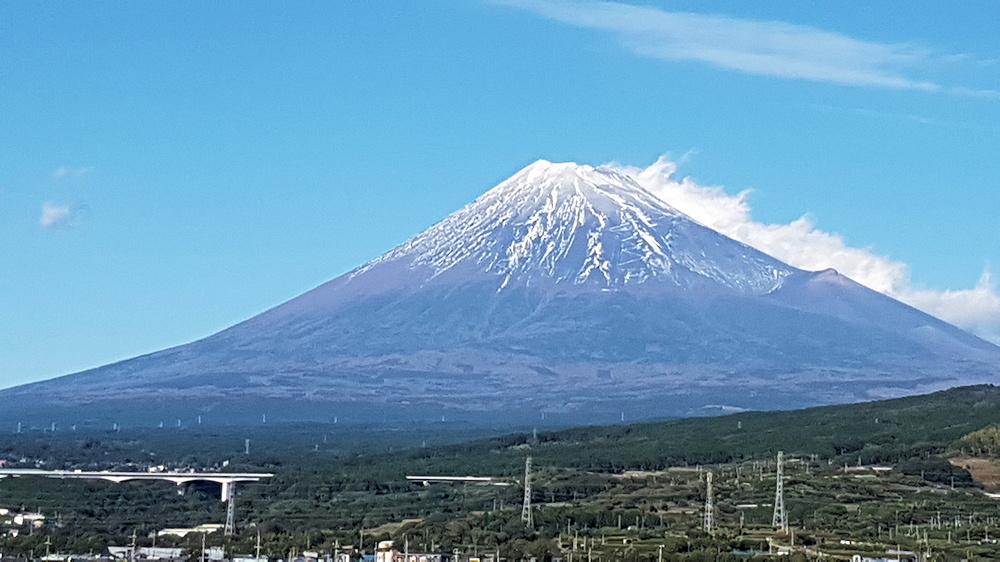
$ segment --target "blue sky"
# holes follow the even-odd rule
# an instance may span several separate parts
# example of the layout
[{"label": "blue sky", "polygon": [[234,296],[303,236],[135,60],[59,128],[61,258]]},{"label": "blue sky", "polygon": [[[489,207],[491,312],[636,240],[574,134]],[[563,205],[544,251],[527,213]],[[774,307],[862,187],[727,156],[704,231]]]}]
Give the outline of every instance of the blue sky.
[{"label": "blue sky", "polygon": [[375,257],[447,215],[537,158],[647,167],[663,155],[707,194],[716,185],[744,205],[761,232],[775,232],[806,215],[808,234],[843,243],[842,260],[878,259],[896,269],[896,288],[883,290],[990,336],[1000,333],[1000,307],[983,272],[1000,261],[998,169],[1000,165],[1000,8],[994,2],[780,2],[754,3],[714,2],[585,3],[524,0],[507,2],[19,2],[0,5],[0,387],[61,375],[197,339],[262,311]]}]

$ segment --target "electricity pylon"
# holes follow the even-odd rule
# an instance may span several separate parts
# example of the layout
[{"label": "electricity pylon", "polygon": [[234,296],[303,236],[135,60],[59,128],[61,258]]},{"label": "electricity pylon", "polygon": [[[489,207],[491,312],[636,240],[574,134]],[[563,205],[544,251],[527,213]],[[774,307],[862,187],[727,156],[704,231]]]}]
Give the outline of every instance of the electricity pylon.
[{"label": "electricity pylon", "polygon": [[706,495],[704,517],[704,529],[707,534],[714,536],[714,507],[712,481],[713,477],[713,473],[709,470],[706,475]]},{"label": "electricity pylon", "polygon": [[788,532],[788,523],[784,500],[783,487],[783,451],[778,451],[777,456],[776,487],[776,491],[772,524],[774,528],[784,532]]},{"label": "electricity pylon", "polygon": [[525,464],[524,487],[524,495],[521,518],[526,527],[533,528],[533,519],[531,507],[531,497],[532,493],[531,488],[531,472],[532,456],[527,456]]}]

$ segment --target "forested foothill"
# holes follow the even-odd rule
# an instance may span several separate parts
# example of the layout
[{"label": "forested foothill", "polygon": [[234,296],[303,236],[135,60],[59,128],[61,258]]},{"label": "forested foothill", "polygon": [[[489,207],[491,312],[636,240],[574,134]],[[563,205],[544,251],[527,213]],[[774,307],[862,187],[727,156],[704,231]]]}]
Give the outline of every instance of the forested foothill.
[{"label": "forested foothill", "polygon": [[[480,431],[442,424],[435,432],[411,426],[388,430],[333,424],[120,428],[103,431],[25,427],[0,433],[0,456],[9,468],[108,470],[209,470],[275,473],[273,479],[241,486],[236,497],[236,536],[208,535],[207,544],[226,546],[229,553],[252,553],[260,536],[263,553],[279,559],[301,551],[345,552],[348,545],[371,553],[377,541],[392,540],[414,551],[474,554],[499,553],[502,558],[625,560],[745,558],[789,547],[794,555],[884,555],[889,548],[938,553],[946,558],[1000,555],[1000,500],[983,493],[996,491],[988,476],[999,450],[1000,387],[976,386],[899,399],[780,412],[744,412],[723,416],[610,426],[535,430],[483,438]],[[0,480],[0,506],[13,513],[42,513],[46,523],[13,534],[11,522],[0,540],[0,552],[12,557],[49,552],[100,553],[108,546],[128,544],[174,546],[200,552],[201,535],[157,536],[157,530],[225,521],[218,485],[60,480],[21,477]],[[772,529],[777,451],[784,451],[785,495],[791,534]],[[522,524],[523,475],[526,457],[533,457],[532,529]],[[495,477],[494,485],[409,482],[406,475]],[[707,472],[714,475],[714,526],[710,535],[703,527]]]}]

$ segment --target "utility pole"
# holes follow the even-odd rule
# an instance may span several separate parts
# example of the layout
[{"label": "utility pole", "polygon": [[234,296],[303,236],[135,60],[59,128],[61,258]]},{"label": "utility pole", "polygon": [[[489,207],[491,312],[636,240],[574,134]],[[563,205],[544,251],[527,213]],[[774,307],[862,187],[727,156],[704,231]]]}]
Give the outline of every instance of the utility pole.
[{"label": "utility pole", "polygon": [[776,483],[776,492],[774,504],[774,510],[772,522],[773,527],[783,532],[788,532],[788,526],[787,515],[784,502],[783,485],[783,451],[778,451],[777,456]]},{"label": "utility pole", "polygon": [[713,492],[712,484],[713,476],[713,472],[709,471],[706,474],[706,496],[704,512],[704,531],[711,536],[714,536],[714,515]]},{"label": "utility pole", "polygon": [[533,519],[531,505],[531,497],[532,493],[531,488],[531,472],[532,456],[527,456],[525,464],[524,487],[524,495],[521,519],[525,526],[529,528],[533,528]]}]

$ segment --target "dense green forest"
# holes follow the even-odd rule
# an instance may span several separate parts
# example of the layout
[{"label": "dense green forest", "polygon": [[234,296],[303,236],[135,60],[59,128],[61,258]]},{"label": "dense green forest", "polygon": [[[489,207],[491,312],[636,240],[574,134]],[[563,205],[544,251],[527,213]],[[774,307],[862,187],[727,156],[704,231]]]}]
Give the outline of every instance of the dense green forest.
[{"label": "dense green forest", "polygon": [[[155,466],[275,473],[269,481],[242,486],[236,500],[238,535],[230,541],[215,535],[210,540],[249,553],[259,532],[267,552],[279,557],[295,549],[374,544],[377,539],[407,540],[414,548],[473,551],[495,549],[504,557],[543,556],[567,547],[570,533],[603,556],[614,555],[606,537],[633,543],[631,556],[619,547],[619,557],[640,559],[661,547],[682,558],[709,549],[754,550],[767,543],[749,529],[767,530],[771,518],[767,509],[737,510],[734,505],[769,505],[774,486],[774,456],[780,449],[789,459],[790,518],[805,536],[821,527],[859,535],[899,533],[899,524],[927,524],[928,513],[988,513],[992,501],[977,490],[969,473],[943,458],[952,452],[982,453],[991,427],[1000,424],[1000,388],[977,386],[894,400],[780,412],[746,412],[718,417],[522,433],[470,440],[475,431],[444,427],[431,434],[416,429],[376,430],[332,424],[310,424],[257,427],[200,427],[88,432],[34,430],[0,435],[0,456],[10,466],[134,470]],[[136,532],[138,544],[171,544],[194,549],[201,538],[153,538],[159,529],[225,521],[216,486],[10,478],[0,481],[0,506],[18,510],[37,510],[49,516],[49,524],[35,532],[0,540],[0,551],[26,554],[43,548],[79,552],[101,551],[108,544],[125,544]],[[699,533],[705,470],[719,474],[719,517],[727,532],[712,538]],[[520,520],[524,461],[530,454],[536,467],[534,479],[535,527],[527,530]],[[438,484],[426,486],[405,479],[414,474],[493,476],[505,485]],[[892,477],[844,472],[858,465],[892,464]],[[983,527],[967,527],[988,536],[991,519],[982,519]]]}]

